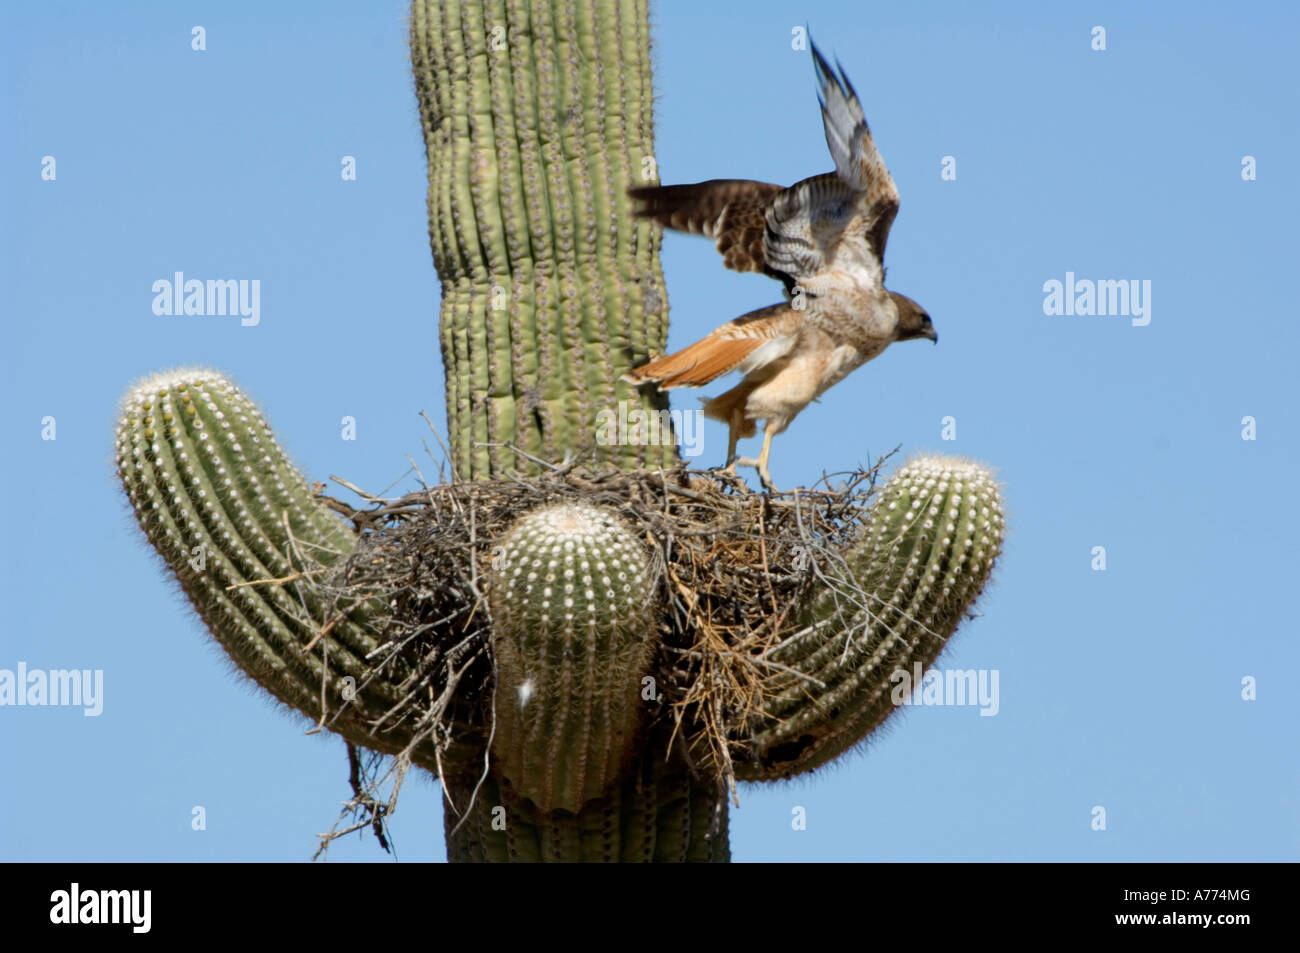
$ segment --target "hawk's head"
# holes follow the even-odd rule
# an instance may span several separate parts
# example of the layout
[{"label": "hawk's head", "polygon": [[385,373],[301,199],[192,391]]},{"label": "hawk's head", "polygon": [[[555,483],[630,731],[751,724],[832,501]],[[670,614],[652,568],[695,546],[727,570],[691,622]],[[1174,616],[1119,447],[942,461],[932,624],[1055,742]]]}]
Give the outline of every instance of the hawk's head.
[{"label": "hawk's head", "polygon": [[937,343],[938,337],[929,315],[917,302],[903,295],[891,291],[889,293],[897,308],[899,319],[895,340],[900,341],[921,338]]}]

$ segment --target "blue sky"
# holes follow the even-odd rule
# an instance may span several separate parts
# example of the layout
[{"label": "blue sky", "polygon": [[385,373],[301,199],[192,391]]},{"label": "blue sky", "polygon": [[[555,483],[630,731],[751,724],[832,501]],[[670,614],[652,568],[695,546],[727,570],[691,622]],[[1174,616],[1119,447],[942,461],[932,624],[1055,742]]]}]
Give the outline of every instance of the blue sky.
[{"label": "blue sky", "polygon": [[[1298,89],[1294,49],[1300,18],[1292,4],[908,4],[754,1],[730,6],[666,3],[653,8],[658,159],[663,182],[739,176],[786,183],[829,168],[808,53],[791,50],[791,29],[806,24],[851,76],[903,199],[888,250],[889,284],[928,308],[942,340],[898,345],[830,391],[774,443],[772,473],[778,486],[805,484],[894,448],[966,455],[994,465],[1003,484],[1010,534],[982,616],[960,629],[939,667],[998,671],[998,715],[958,706],[904,709],[862,750],[808,779],[743,789],[731,823],[735,860],[1294,860],[1300,857],[1300,695],[1296,624],[1282,610],[1297,567],[1297,325],[1294,298]],[[405,3],[322,3],[303,15],[246,4],[6,4],[0,23],[0,243],[5,288],[1,494],[8,503],[1,576],[0,667],[103,669],[104,711],[0,707],[0,860],[304,860],[347,796],[344,745],[277,707],[227,663],[136,531],[111,466],[115,405],[128,383],[153,370],[197,363],[223,369],[261,403],[285,446],[312,480],[339,474],[366,488],[387,488],[422,451],[420,409],[443,419],[443,380],[436,335],[438,288],[426,236],[424,155],[405,46]],[[778,300],[775,283],[722,271],[706,239],[669,235],[662,254],[672,309],[670,347],[681,347],[733,316]],[[151,282],[174,273],[261,278],[261,323],[154,316]],[[1077,279],[1150,281],[1150,318],[1044,314],[1045,282]],[[444,858],[437,783],[409,780],[392,827],[402,861]],[[353,350],[390,334],[401,340],[382,376],[356,366]],[[372,839],[353,836],[332,849],[333,860],[385,860]],[[726,432],[710,422],[701,463],[721,461]],[[357,181],[340,180],[341,156],[357,157]],[[207,808],[207,831],[190,830],[192,806]],[[207,51],[190,50],[193,25],[206,27]],[[345,414],[359,421],[356,441],[339,439]],[[55,156],[57,179],[42,180],[42,157]],[[57,440],[41,440],[44,417],[57,420]],[[1106,50],[1092,50],[1094,26],[1106,28]],[[1256,680],[1256,700],[1242,700],[1242,679]],[[796,807],[806,809],[807,830],[791,829]]]}]

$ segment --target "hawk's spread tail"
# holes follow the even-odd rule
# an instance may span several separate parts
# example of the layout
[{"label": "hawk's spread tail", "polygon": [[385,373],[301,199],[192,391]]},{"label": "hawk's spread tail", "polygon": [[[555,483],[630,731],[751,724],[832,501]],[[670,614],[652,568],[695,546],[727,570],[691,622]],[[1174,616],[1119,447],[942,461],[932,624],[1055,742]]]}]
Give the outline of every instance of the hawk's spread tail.
[{"label": "hawk's spread tail", "polygon": [[636,384],[655,382],[664,390],[683,386],[702,386],[733,370],[750,373],[789,353],[797,336],[801,316],[787,304],[778,304],[751,312],[723,325],[704,338],[679,351],[636,368],[624,375],[624,380]]},{"label": "hawk's spread tail", "polygon": [[739,366],[749,354],[763,344],[762,340],[753,338],[727,339],[712,334],[680,351],[648,363],[629,372],[624,379],[634,383],[656,382],[664,390],[684,386],[698,387],[709,383]]}]

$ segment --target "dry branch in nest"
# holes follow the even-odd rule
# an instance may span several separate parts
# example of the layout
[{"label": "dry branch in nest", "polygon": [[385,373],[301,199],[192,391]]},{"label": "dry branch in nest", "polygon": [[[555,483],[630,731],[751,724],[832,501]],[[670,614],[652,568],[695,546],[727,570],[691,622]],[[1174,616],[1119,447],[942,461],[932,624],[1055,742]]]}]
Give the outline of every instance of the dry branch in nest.
[{"label": "dry branch in nest", "polygon": [[382,605],[386,626],[369,675],[399,686],[400,700],[372,722],[372,730],[411,738],[403,755],[443,775],[469,777],[484,770],[482,751],[491,732],[490,615],[485,584],[497,542],[522,513],[564,500],[609,508],[640,533],[653,556],[663,608],[659,623],[660,649],[653,673],[660,700],[651,717],[671,719],[675,745],[696,772],[734,791],[734,760],[757,757],[748,741],[767,693],[798,675],[767,657],[794,630],[800,607],[815,585],[853,593],[857,587],[838,554],[866,520],[867,504],[886,456],[871,468],[824,478],[818,487],[768,495],[751,493],[739,479],[720,472],[688,469],[594,472],[569,464],[535,478],[438,485],[359,511],[337,501],[328,501],[352,520],[361,538],[357,550],[324,588],[333,592],[341,612],[356,604]]}]

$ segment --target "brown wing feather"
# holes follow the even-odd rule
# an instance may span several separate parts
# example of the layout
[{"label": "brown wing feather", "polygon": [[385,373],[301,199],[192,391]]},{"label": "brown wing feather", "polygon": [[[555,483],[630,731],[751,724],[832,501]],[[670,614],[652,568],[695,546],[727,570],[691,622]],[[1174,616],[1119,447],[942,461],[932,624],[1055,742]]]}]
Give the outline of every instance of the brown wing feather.
[{"label": "brown wing feather", "polygon": [[657,382],[662,390],[685,386],[702,386],[739,367],[752,352],[774,339],[795,334],[801,316],[785,303],[751,312],[723,325],[704,338],[673,354],[654,360],[629,372],[624,378],[633,383]]},{"label": "brown wing feather", "polygon": [[715,238],[717,250],[723,255],[725,266],[731,270],[769,273],[763,250],[767,208],[782,186],[750,180],[719,179],[693,184],[630,188],[628,194],[642,203],[635,212],[636,216],[652,218],[662,226]]}]

